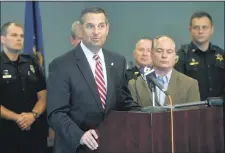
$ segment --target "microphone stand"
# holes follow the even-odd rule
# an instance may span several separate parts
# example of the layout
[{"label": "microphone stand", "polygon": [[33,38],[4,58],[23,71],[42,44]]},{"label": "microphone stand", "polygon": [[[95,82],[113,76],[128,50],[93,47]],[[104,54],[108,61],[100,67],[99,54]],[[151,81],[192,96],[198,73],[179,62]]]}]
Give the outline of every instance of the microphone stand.
[{"label": "microphone stand", "polygon": [[[216,107],[219,107],[224,105],[224,102],[222,98],[220,97],[208,97],[206,100],[202,101],[192,102],[180,104],[173,105],[172,108],[182,108],[196,106],[201,106],[214,107],[212,106]],[[163,106],[166,108],[170,108],[171,106],[169,105],[167,106]]]},{"label": "microphone stand", "polygon": [[150,90],[151,88],[152,99],[153,107],[157,106],[155,104],[155,90],[156,90],[155,86],[153,82],[151,82],[149,86]]}]

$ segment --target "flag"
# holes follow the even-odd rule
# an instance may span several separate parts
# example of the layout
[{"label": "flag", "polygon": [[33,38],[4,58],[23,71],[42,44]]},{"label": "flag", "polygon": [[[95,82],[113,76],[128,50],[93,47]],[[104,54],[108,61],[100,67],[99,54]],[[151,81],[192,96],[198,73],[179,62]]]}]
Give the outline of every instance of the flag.
[{"label": "flag", "polygon": [[45,69],[44,50],[42,34],[42,26],[40,12],[39,6],[39,2],[37,1],[26,1],[25,4],[25,15],[24,34],[24,54],[29,54],[35,57],[40,65],[42,69],[44,74],[45,74]]}]

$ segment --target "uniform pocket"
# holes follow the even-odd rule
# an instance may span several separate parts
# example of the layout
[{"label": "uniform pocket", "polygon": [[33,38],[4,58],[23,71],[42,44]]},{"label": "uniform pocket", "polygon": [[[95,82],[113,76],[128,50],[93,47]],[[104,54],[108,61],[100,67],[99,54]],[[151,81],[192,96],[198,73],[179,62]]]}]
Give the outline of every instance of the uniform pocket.
[{"label": "uniform pocket", "polygon": [[224,70],[225,70],[225,65],[224,61],[216,61],[215,66],[215,67],[220,68]]},{"label": "uniform pocket", "polygon": [[28,83],[36,83],[38,80],[37,76],[33,75],[28,75],[27,77]]}]

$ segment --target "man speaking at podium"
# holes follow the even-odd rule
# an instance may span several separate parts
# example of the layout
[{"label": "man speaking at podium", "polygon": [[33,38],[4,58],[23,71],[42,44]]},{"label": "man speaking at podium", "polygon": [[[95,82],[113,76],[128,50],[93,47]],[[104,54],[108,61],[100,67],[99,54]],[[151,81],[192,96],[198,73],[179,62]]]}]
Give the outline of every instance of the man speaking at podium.
[{"label": "man speaking at podium", "polygon": [[[173,68],[176,62],[176,49],[174,40],[171,37],[163,35],[165,36],[160,36],[155,39],[153,43],[153,48],[151,52],[152,59],[154,72],[158,82],[162,84],[164,89],[169,93],[171,97],[174,104],[185,103],[189,102],[200,101],[200,97],[198,84],[197,80],[195,80],[177,71]],[[130,80],[128,86],[131,92],[133,99],[138,102],[143,106],[152,106],[152,95],[149,86],[145,80],[145,76],[141,74],[136,80],[134,79]],[[164,106],[169,104],[167,96],[156,86],[155,103],[158,106]]]},{"label": "man speaking at podium", "polygon": [[103,9],[96,7],[91,7],[83,10],[80,17],[80,24],[82,31],[82,40],[77,47],[52,61],[49,67],[49,77],[47,83],[48,94],[47,97],[47,109],[50,126],[53,128],[56,133],[55,146],[55,153],[77,153],[83,152],[86,150],[95,150],[99,148],[98,139],[99,135],[96,129],[103,120],[111,109],[120,110],[140,110],[140,106],[138,103],[134,102],[129,92],[125,78],[126,62],[125,58],[115,53],[110,52],[102,48],[108,34],[109,26],[107,15]]}]

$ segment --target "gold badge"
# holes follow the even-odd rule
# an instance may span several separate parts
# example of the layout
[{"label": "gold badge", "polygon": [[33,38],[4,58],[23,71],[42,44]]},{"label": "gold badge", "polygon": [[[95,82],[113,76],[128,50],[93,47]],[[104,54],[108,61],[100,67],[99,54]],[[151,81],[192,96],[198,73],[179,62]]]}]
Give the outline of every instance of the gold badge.
[{"label": "gold badge", "polygon": [[35,70],[33,65],[30,65],[30,69],[32,73],[35,73]]},{"label": "gold badge", "polygon": [[193,65],[198,65],[199,63],[199,62],[192,58],[191,62],[188,64]]},{"label": "gold badge", "polygon": [[224,60],[223,56],[220,54],[216,54],[216,60],[219,60],[220,62]]}]

